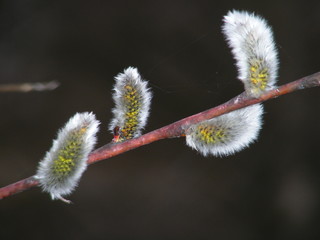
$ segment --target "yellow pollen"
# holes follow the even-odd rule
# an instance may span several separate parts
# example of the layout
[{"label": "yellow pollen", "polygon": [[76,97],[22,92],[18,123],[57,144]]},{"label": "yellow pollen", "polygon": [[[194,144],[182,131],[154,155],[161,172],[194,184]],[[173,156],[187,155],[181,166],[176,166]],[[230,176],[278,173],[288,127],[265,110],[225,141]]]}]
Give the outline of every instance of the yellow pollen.
[{"label": "yellow pollen", "polygon": [[264,65],[263,61],[259,60],[258,60],[250,64],[250,81],[252,86],[251,87],[251,91],[257,92],[265,90],[267,86],[269,78],[268,79],[269,75],[268,70]]},{"label": "yellow pollen", "polygon": [[199,126],[198,127],[199,137],[201,141],[203,141],[207,144],[211,144],[220,143],[224,141],[226,135],[225,130],[215,126],[211,126],[201,125]]},{"label": "yellow pollen", "polygon": [[82,141],[82,137],[85,133],[87,129],[88,128],[84,127],[82,128],[77,130],[71,133],[63,147],[59,152],[57,158],[53,160],[52,170],[55,175],[57,178],[61,178],[66,176],[70,174],[76,167],[77,162],[81,156]]},{"label": "yellow pollen", "polygon": [[141,101],[142,96],[139,95],[138,90],[134,87],[136,86],[129,85],[125,85],[124,88],[125,90],[124,97],[126,108],[126,112],[125,117],[124,126],[121,126],[119,131],[120,135],[118,140],[116,141],[119,142],[130,139],[133,137],[138,125],[138,119],[140,111],[141,105]]}]

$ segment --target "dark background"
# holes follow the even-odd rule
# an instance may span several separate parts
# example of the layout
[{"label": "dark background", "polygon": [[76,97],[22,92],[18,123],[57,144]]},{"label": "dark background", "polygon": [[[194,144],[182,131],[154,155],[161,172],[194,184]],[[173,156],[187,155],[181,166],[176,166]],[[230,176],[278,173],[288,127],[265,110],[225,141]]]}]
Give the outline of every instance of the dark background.
[{"label": "dark background", "polygon": [[[242,84],[236,78],[237,73],[230,51],[221,34],[222,17],[231,9],[241,9],[255,12],[265,17],[273,28],[280,55],[280,72],[279,85],[319,71],[320,11],[319,1],[96,1],[60,1],[5,0],[0,4],[0,83],[19,83],[58,80],[62,85],[53,92],[0,93],[0,184],[3,186],[34,174],[39,161],[50,147],[57,130],[76,112],[93,111],[102,123],[99,135],[98,147],[108,143],[112,137],[107,130],[112,108],[111,92],[114,76],[128,66],[135,66],[150,83],[154,94],[151,116],[146,131],[155,129],[187,116],[220,104],[242,92]],[[319,89],[315,88],[294,93],[265,103],[264,126],[258,142],[236,155],[224,158],[204,157],[186,146],[184,139],[163,140],[93,165],[86,171],[76,191],[69,197],[75,204],[67,205],[59,201],[52,201],[48,195],[35,188],[0,201],[0,239],[163,239],[320,239],[320,214]]]}]

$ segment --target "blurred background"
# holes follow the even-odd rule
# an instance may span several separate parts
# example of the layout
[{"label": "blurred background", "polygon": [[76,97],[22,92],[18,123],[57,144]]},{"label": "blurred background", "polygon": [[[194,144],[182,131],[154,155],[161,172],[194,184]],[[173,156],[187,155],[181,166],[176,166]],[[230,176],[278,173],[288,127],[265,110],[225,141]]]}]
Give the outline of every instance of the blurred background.
[{"label": "blurred background", "polygon": [[[165,1],[69,1],[3,0],[0,4],[0,84],[58,80],[61,84],[58,89],[48,92],[14,93],[0,93],[0,185],[3,186],[34,174],[39,161],[50,147],[58,129],[76,112],[93,111],[102,123],[97,148],[109,142],[113,136],[107,131],[113,105],[111,94],[114,76],[129,66],[137,67],[145,79],[150,81],[153,93],[152,112],[146,132],[222,103],[243,91],[243,86],[238,80],[233,58],[221,32],[222,16],[232,9],[253,11],[267,19],[274,31],[280,58],[279,85],[319,71],[320,39],[319,1],[212,1]],[[162,140],[90,166],[82,178],[79,186],[69,198],[74,202],[70,205],[52,200],[37,187],[0,201],[0,239],[137,239],[141,240],[176,239],[320,239],[320,167],[319,136],[320,132],[319,87],[294,93],[265,103],[264,127],[257,142],[236,155],[224,158],[204,157],[186,146],[184,139]]]}]

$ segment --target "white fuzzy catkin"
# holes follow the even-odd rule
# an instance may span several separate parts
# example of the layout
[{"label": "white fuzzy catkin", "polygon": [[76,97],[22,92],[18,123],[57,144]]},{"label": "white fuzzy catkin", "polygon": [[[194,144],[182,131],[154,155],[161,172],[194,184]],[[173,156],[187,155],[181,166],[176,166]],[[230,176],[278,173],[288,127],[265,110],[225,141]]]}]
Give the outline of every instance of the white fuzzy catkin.
[{"label": "white fuzzy catkin", "polygon": [[70,202],[62,197],[69,194],[73,191],[86,168],[88,156],[93,149],[96,142],[96,134],[98,131],[99,122],[92,113],[84,112],[86,113],[77,113],[68,121],[64,127],[59,130],[57,138],[53,142],[52,148],[47,152],[43,160],[40,161],[36,176],[39,181],[43,191],[50,193],[52,199],[59,199],[68,203]]},{"label": "white fuzzy catkin", "polygon": [[238,77],[244,84],[246,92],[251,96],[258,97],[265,91],[269,90],[275,87],[276,80],[278,72],[278,56],[273,37],[273,32],[264,19],[251,13],[243,11],[238,11],[234,10],[229,12],[224,18],[224,23],[222,27],[222,30],[225,36],[234,56],[238,70]]},{"label": "white fuzzy catkin", "polygon": [[132,138],[137,137],[141,134],[141,130],[145,127],[149,114],[152,95],[147,85],[147,81],[143,80],[140,75],[137,68],[129,67],[122,73],[118,74],[115,78],[116,84],[115,82],[114,88],[113,99],[115,103],[115,106],[112,111],[114,116],[109,126],[109,130],[114,133],[116,129],[116,133],[117,131],[114,141],[119,142],[127,140]]},{"label": "white fuzzy catkin", "polygon": [[187,145],[198,151],[205,156],[210,155],[219,156],[221,157],[230,155],[241,150],[257,139],[262,123],[263,108],[261,104],[256,104],[210,119],[191,126],[186,132],[186,141]]}]

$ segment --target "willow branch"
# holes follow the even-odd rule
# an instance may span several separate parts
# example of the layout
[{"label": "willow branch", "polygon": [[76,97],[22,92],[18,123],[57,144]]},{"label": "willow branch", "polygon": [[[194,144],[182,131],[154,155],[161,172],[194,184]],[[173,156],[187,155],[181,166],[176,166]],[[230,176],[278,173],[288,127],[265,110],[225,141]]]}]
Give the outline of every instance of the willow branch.
[{"label": "willow branch", "polygon": [[[244,107],[268,100],[290,93],[300,90],[320,86],[320,72],[319,72],[281,86],[265,93],[258,98],[252,98],[243,93],[237,96],[225,103],[218,106],[199,113],[188,117],[138,137],[121,143],[109,143],[97,149],[91,153],[88,160],[88,164],[92,164],[99,161],[110,158],[138,147],[140,147],[159,140],[169,138],[180,137],[185,135],[185,131],[190,125],[201,122]],[[38,181],[32,176],[9,185],[0,189],[0,199],[4,198],[17,193],[39,185]]]}]

